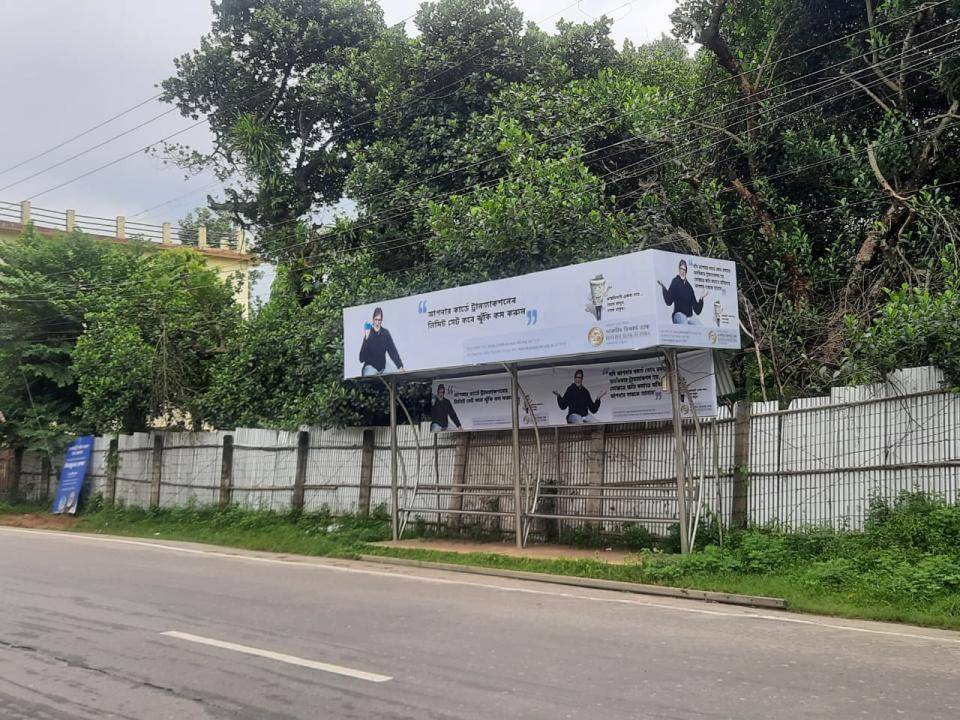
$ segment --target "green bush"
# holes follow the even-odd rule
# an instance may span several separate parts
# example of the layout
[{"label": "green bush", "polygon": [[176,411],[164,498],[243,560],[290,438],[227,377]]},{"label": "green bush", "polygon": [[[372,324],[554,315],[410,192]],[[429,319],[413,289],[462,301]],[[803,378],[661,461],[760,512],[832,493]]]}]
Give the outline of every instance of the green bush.
[{"label": "green bush", "polygon": [[646,528],[638,524],[630,524],[625,526],[622,531],[622,541],[626,548],[635,551],[657,548],[660,540]]},{"label": "green bush", "polygon": [[880,499],[875,499],[871,502],[865,527],[865,533],[875,545],[885,547],[895,547],[923,552],[944,553],[954,552],[960,545],[960,504],[948,505],[940,498],[920,492],[905,491],[900,494],[892,504]]},{"label": "green bush", "polygon": [[857,576],[855,565],[851,560],[843,558],[833,558],[816,562],[810,564],[800,576],[800,581],[806,587],[816,590],[838,590],[849,589],[856,580]]}]

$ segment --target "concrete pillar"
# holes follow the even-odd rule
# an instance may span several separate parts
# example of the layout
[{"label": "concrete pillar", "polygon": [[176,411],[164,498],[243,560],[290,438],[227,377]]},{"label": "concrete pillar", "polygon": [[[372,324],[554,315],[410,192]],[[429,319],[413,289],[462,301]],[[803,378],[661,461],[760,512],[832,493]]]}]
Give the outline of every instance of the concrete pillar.
[{"label": "concrete pillar", "polygon": [[363,516],[368,516],[370,511],[371,494],[374,458],[374,448],[375,430],[367,428],[362,431],[362,444],[359,485],[358,513]]},{"label": "concrete pillar", "polygon": [[21,224],[26,225],[30,223],[31,219],[31,206],[30,201],[21,201],[20,207],[21,213]]},{"label": "concrete pillar", "polygon": [[11,475],[10,495],[11,501],[16,501],[20,499],[20,487],[22,472],[23,462],[25,447],[18,447],[14,449],[13,463],[10,471]]},{"label": "concrete pillar", "polygon": [[297,511],[301,511],[304,506],[305,485],[307,465],[309,450],[309,432],[305,431],[298,432],[296,472],[291,503],[292,510]]},{"label": "concrete pillar", "polygon": [[[456,443],[455,450],[451,494],[449,502],[449,510],[463,511],[463,492],[465,488],[470,441],[470,433],[464,432],[456,434],[455,439]],[[459,514],[452,514],[452,523],[455,528],[461,528],[463,516]]]},{"label": "concrete pillar", "polygon": [[208,247],[207,238],[207,228],[203,225],[198,226],[198,247],[203,248]]},{"label": "concrete pillar", "polygon": [[75,210],[69,209],[66,210],[65,225],[66,232],[71,233],[76,229],[76,217]]},{"label": "concrete pillar", "polygon": [[226,435],[223,439],[220,483],[219,498],[219,506],[224,507],[230,505],[233,481],[233,443],[234,439],[232,435]]},{"label": "concrete pillar", "polygon": [[587,474],[589,497],[586,504],[586,515],[594,517],[599,517],[603,515],[603,503],[599,496],[601,495],[604,478],[605,462],[605,428],[601,426],[591,430]]},{"label": "concrete pillar", "polygon": [[121,240],[126,238],[125,225],[125,218],[122,216],[117,216],[116,221],[116,237]]},{"label": "concrete pillar", "polygon": [[118,438],[115,437],[110,440],[106,464],[106,475],[104,493],[104,503],[108,506],[112,506],[115,504],[116,492],[116,483],[119,465],[118,442]]},{"label": "concrete pillar", "polygon": [[748,498],[750,443],[750,403],[745,401],[736,402],[734,410],[734,457],[731,525],[736,528],[746,528],[748,523]]},{"label": "concrete pillar", "polygon": [[161,494],[162,472],[163,452],[164,438],[162,434],[156,434],[154,438],[152,458],[152,469],[150,499],[150,507],[159,507]]},{"label": "concrete pillar", "polygon": [[172,244],[172,228],[171,223],[167,222],[162,223],[162,243],[167,245]]},{"label": "concrete pillar", "polygon": [[42,493],[38,491],[36,496],[45,500],[50,497],[50,479],[52,472],[51,458],[44,453],[41,460],[41,476],[38,484],[42,489]]}]

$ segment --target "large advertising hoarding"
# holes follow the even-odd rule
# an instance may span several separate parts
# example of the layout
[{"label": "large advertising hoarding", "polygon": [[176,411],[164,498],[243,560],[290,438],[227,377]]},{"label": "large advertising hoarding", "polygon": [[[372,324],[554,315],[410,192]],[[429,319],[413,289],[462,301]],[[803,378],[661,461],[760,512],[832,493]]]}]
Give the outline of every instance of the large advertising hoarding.
[{"label": "large advertising hoarding", "polygon": [[[519,418],[521,427],[541,427],[601,423],[616,423],[672,419],[672,405],[668,369],[662,358],[647,358],[642,360],[583,366],[574,365],[521,371],[517,375],[522,395],[519,405]],[[510,375],[505,373],[434,381],[431,408],[431,430],[437,431],[508,429],[512,427]],[[686,418],[715,416],[717,410],[715,378],[712,351],[702,350],[677,354],[680,377],[680,416]]]},{"label": "large advertising hoarding", "polygon": [[413,372],[438,371],[528,360],[548,361],[565,357],[622,352],[665,346],[681,348],[740,348],[735,264],[729,261],[651,250],[499,280],[343,309],[345,379],[401,371]]}]

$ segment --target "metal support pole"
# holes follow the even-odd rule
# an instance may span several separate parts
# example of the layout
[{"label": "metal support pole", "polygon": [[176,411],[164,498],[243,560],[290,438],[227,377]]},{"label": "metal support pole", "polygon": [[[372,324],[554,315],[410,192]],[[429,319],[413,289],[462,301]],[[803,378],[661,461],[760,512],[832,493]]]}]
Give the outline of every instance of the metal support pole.
[{"label": "metal support pole", "polygon": [[675,460],[677,484],[678,519],[680,531],[681,553],[686,554],[690,552],[688,534],[686,499],[686,476],[684,443],[681,419],[680,396],[679,390],[680,382],[676,350],[666,350],[670,374],[670,385],[675,446]]},{"label": "metal support pole", "polygon": [[523,530],[523,520],[524,514],[521,493],[521,462],[519,432],[519,390],[516,366],[510,364],[509,369],[511,377],[511,392],[512,444],[514,475],[515,514],[516,532],[516,544],[518,548],[522,548],[524,535]]},{"label": "metal support pole", "polygon": [[396,381],[394,377],[389,378],[390,432],[391,460],[391,519],[392,539],[396,542],[399,538],[399,503],[398,480],[398,454],[397,431],[396,400]]},{"label": "metal support pole", "polygon": [[[435,480],[435,484],[439,487],[440,483],[439,458],[438,433],[434,433],[433,438]],[[435,497],[437,507],[436,522],[436,529],[439,534],[442,526],[441,503],[440,495],[438,493]]]}]

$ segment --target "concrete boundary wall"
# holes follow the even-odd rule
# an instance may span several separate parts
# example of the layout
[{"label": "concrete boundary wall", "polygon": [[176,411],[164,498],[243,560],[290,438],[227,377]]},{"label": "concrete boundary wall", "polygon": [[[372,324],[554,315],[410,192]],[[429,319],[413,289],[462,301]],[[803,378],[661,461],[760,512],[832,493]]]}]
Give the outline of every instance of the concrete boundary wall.
[{"label": "concrete boundary wall", "polygon": [[[751,403],[721,409],[718,418],[684,427],[689,469],[706,518],[717,517],[727,525],[774,524],[791,529],[811,525],[854,529],[862,527],[872,497],[891,498],[905,490],[924,490],[955,502],[960,496],[960,395],[947,391],[942,374],[931,367],[897,371],[883,384],[833,389],[829,396],[798,399],[781,411],[776,403]],[[106,501],[141,507],[231,503],[250,508],[358,513],[390,508],[390,447],[388,427],[371,428],[313,428],[296,432],[246,428],[202,433],[158,432],[97,438],[88,483],[90,493],[100,493]],[[537,512],[550,517],[536,520],[534,534],[545,536],[599,521],[606,532],[618,532],[633,520],[659,533],[675,518],[674,439],[670,423],[635,424],[560,428],[521,432],[525,503],[528,507],[538,480],[540,489]],[[497,532],[513,531],[514,499],[510,432],[431,434],[423,423],[416,434],[409,425],[399,427],[401,507],[411,509],[413,518]],[[51,498],[60,466],[28,451],[19,464],[18,494],[31,499]]]}]

